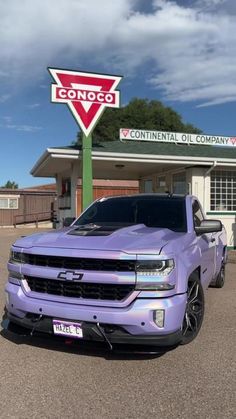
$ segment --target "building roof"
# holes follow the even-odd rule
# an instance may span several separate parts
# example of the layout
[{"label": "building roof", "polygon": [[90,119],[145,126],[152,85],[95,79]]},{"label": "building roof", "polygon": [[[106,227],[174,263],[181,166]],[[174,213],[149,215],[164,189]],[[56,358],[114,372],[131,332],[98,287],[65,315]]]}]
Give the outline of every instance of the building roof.
[{"label": "building roof", "polygon": [[4,188],[0,188],[0,195],[9,195],[7,196],[14,195],[46,195],[54,196],[56,194],[55,189],[42,189],[35,187],[36,188],[31,187],[33,188],[20,188],[16,189]]},{"label": "building roof", "polygon": [[[192,166],[219,167],[236,167],[236,147],[217,146],[205,145],[187,145],[183,144],[140,141],[112,141],[93,145],[92,151],[93,169],[93,179],[133,180],[138,180],[150,176],[155,173],[176,169],[184,169]],[[39,177],[54,177],[61,173],[63,177],[71,176],[72,167],[77,167],[78,177],[81,177],[82,158],[81,145],[70,145],[63,147],[56,147],[48,148],[39,159],[31,170],[31,175]]]},{"label": "building roof", "polygon": [[[177,156],[207,157],[218,158],[223,158],[236,159],[236,147],[223,146],[201,145],[189,144],[189,145],[173,143],[168,143],[141,141],[111,141],[93,145],[93,151],[102,152],[114,153],[137,154],[145,154]],[[73,146],[57,147],[66,150],[76,150],[81,151],[81,145],[71,145]]]}]

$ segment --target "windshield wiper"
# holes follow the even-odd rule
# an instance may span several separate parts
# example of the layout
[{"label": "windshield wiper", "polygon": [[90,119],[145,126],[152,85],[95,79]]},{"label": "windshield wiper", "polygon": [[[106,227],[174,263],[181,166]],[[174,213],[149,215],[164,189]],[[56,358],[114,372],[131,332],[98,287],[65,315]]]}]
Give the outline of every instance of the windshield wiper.
[{"label": "windshield wiper", "polygon": [[76,228],[74,229],[82,229],[80,230],[87,229],[92,229],[99,228],[102,226],[97,224],[92,223],[88,223],[86,224],[75,224],[72,226]]}]

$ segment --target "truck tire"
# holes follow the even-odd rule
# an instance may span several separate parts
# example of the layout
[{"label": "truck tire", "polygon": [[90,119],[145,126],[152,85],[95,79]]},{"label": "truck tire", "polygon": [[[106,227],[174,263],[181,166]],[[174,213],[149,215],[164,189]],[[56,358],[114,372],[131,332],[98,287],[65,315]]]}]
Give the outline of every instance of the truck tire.
[{"label": "truck tire", "polygon": [[224,286],[225,280],[225,263],[222,263],[221,268],[217,276],[214,284],[213,285],[214,288],[222,288]]},{"label": "truck tire", "polygon": [[227,248],[225,247],[223,251],[222,258],[221,267],[219,272],[210,285],[211,287],[216,288],[221,288],[224,286],[225,280],[225,266],[227,262]]},{"label": "truck tire", "polygon": [[182,339],[181,344],[184,345],[189,343],[195,339],[200,330],[203,321],[204,313],[204,292],[197,272],[193,272],[188,280],[187,295],[186,310],[184,316],[182,326]]}]

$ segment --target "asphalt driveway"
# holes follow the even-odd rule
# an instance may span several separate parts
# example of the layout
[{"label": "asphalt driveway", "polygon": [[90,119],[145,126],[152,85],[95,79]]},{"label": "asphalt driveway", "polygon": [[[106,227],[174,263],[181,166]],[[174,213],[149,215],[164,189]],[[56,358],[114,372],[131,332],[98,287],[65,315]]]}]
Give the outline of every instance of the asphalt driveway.
[{"label": "asphalt driveway", "polygon": [[[189,345],[180,347],[161,356],[151,356],[111,354],[94,350],[87,352],[74,345],[63,344],[41,339],[15,338],[1,331],[0,340],[0,363],[1,367],[0,384],[0,418],[87,418],[91,419],[120,418],[156,418],[160,419],[179,418],[184,419],[195,418],[234,419],[236,414],[236,264],[228,263],[226,285],[222,290],[210,288],[206,294],[206,312],[203,326],[197,339]],[[10,245],[18,236],[31,234],[34,230],[16,229],[0,229],[0,310],[3,314],[4,302],[4,286],[7,276],[6,266]]]}]

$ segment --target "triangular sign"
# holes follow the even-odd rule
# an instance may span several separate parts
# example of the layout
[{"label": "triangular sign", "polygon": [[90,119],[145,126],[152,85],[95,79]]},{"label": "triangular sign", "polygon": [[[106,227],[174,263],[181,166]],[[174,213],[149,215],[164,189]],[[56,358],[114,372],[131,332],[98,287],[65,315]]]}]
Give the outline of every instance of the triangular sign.
[{"label": "triangular sign", "polygon": [[128,137],[126,136],[128,135],[130,130],[128,129],[121,129],[121,131],[124,137]]},{"label": "triangular sign", "polygon": [[49,68],[49,71],[57,84],[52,84],[51,97],[52,102],[61,103],[66,103],[69,107],[72,113],[84,134],[88,136],[94,128],[105,107],[114,107],[118,108],[120,105],[120,91],[115,90],[117,86],[122,78],[122,76],[106,75],[82,72],[68,70]]}]

